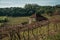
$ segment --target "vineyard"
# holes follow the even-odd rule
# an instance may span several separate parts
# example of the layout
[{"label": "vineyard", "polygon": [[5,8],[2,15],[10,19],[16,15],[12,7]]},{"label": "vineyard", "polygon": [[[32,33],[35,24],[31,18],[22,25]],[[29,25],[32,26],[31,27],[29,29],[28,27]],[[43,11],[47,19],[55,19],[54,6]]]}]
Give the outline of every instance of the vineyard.
[{"label": "vineyard", "polygon": [[[55,20],[52,19],[50,20],[45,21],[35,22],[31,24],[23,24],[11,25],[7,24],[3,27],[0,28],[0,40],[60,40],[60,31],[59,33],[60,29],[60,20],[57,20],[53,19]],[[51,22],[51,20],[52,20],[52,21]]]}]

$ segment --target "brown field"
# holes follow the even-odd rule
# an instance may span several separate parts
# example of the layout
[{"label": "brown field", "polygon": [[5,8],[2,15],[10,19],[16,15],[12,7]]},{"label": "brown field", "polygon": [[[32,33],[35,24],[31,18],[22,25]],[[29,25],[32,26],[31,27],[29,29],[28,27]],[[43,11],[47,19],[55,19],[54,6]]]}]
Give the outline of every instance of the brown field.
[{"label": "brown field", "polygon": [[[23,31],[20,30],[20,31],[17,32],[16,34],[16,32],[17,30],[16,31],[13,31],[11,32],[13,35],[9,37],[9,36],[8,36],[4,38],[2,40],[60,40],[60,32],[59,31],[60,31],[60,22],[56,20],[56,21],[53,21],[53,19],[52,18],[55,18],[56,17],[58,18],[58,20],[60,20],[59,18],[60,18],[60,16],[55,16],[51,18],[51,17],[47,17],[52,20],[49,24],[46,24],[46,25],[41,25],[41,23],[44,23],[44,22],[42,22],[40,23],[40,26],[38,26],[38,27],[36,25],[35,26],[34,28],[32,27],[33,29],[30,28],[31,26],[29,25],[29,27],[30,29],[29,30],[27,26],[24,26],[24,28],[23,29],[27,28],[27,30],[23,30]],[[14,25],[16,24],[17,25],[17,24],[20,24],[20,23],[25,22],[27,21],[28,22],[28,19],[27,19],[28,17],[16,17],[14,18],[14,17],[10,17],[8,18],[10,21],[8,22],[11,26],[13,23]],[[14,27],[12,29],[9,29],[10,30],[14,29]],[[19,27],[18,30],[20,29]],[[17,27],[15,29],[17,29]],[[8,35],[10,35],[9,33]],[[33,25],[33,24],[30,24]],[[37,27],[35,28],[35,27]],[[59,18],[58,17],[59,17]],[[54,20],[55,20],[55,19]],[[22,26],[23,27],[23,26]],[[22,29],[22,28],[21,28]],[[18,34],[17,34],[18,33]]]}]

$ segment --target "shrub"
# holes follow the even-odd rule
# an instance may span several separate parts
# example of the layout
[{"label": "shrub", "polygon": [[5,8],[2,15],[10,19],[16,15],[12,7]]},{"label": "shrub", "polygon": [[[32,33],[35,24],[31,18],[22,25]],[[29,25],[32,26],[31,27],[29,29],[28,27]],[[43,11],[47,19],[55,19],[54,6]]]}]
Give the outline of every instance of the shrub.
[{"label": "shrub", "polygon": [[0,17],[0,23],[3,23],[8,21],[7,17]]}]

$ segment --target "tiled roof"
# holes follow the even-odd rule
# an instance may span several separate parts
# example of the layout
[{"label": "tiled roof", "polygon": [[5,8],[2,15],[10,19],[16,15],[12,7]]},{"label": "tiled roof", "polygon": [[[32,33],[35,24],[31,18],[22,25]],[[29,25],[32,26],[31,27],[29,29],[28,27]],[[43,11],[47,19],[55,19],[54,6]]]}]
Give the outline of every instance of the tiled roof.
[{"label": "tiled roof", "polygon": [[34,14],[30,16],[32,17],[30,18],[36,18],[36,14]]}]

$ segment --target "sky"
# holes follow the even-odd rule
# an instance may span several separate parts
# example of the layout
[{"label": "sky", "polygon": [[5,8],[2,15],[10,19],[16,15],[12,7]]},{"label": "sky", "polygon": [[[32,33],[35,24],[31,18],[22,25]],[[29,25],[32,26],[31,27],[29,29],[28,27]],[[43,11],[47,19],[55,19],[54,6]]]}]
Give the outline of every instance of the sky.
[{"label": "sky", "polygon": [[60,4],[60,0],[0,0],[0,8],[11,7],[24,7],[25,4],[36,4],[44,6],[48,6],[48,5],[52,6]]}]

